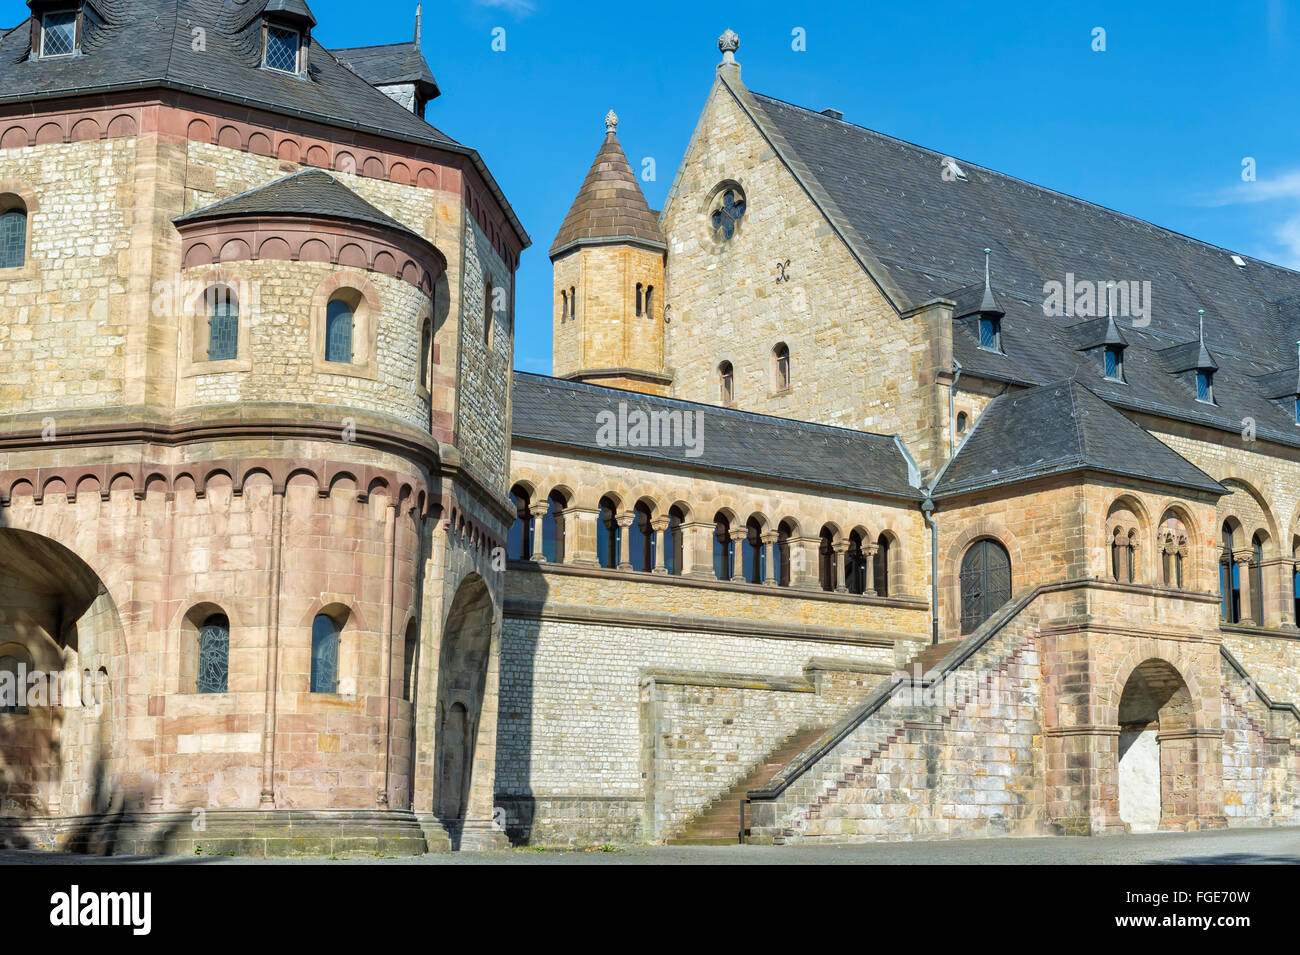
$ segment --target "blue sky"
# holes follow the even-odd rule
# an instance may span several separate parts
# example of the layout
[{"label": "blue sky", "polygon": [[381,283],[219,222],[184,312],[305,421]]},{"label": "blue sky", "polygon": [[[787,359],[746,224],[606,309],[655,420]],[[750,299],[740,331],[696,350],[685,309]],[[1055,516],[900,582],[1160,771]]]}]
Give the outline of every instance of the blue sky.
[{"label": "blue sky", "polygon": [[[422,47],[444,94],[427,108],[429,122],[480,151],[535,242],[521,260],[517,301],[516,366],[549,373],[551,272],[546,252],[603,138],[603,116],[611,106],[619,113],[619,138],[635,170],[646,156],[655,159],[657,179],[642,184],[652,208],[661,208],[712,81],[718,35],[728,27],[740,34],[743,80],[750,89],[809,107],[841,109],[846,120],[1111,207],[1237,251],[1300,269],[1300,1],[1089,3],[821,3],[802,9],[794,3],[560,3],[547,0],[426,1]],[[353,0],[312,0],[319,41],[333,47],[398,41],[412,34],[415,0],[368,0],[363,20]],[[504,28],[505,51],[492,51],[493,30]],[[1242,181],[1244,158],[1254,159],[1256,180]],[[1105,29],[1105,52],[1092,50],[1096,27]],[[794,29],[804,30],[806,50],[791,48]]]}]

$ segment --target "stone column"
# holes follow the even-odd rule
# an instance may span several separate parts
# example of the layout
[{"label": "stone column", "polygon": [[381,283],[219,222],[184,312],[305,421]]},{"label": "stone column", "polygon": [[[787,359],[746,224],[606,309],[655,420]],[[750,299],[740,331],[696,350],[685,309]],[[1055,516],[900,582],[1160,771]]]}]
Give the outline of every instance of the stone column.
[{"label": "stone column", "polygon": [[617,516],[616,520],[621,530],[619,544],[619,557],[617,565],[617,569],[630,572],[633,568],[630,558],[630,528],[636,519],[635,512],[625,512]]},{"label": "stone column", "polygon": [[763,584],[767,586],[777,586],[779,582],[775,574],[775,547],[779,534],[775,531],[770,531],[762,534],[761,538],[764,567],[763,578]]},{"label": "stone column", "polygon": [[683,566],[681,571],[683,575],[710,579],[714,577],[712,559],[714,524],[710,522],[691,521],[682,524],[681,528],[683,537]]},{"label": "stone column", "polygon": [[597,534],[601,529],[598,509],[574,507],[566,510],[566,562],[584,566],[598,566]]},{"label": "stone column", "polygon": [[542,528],[543,520],[549,509],[549,503],[544,502],[532,505],[529,510],[530,516],[532,549],[530,559],[535,562],[546,562],[543,546],[543,533]]},{"label": "stone column", "polygon": [[819,590],[819,556],[820,538],[799,537],[790,539],[789,546],[791,558],[791,586],[798,589],[811,590]]},{"label": "stone column", "polygon": [[864,559],[866,563],[866,587],[863,595],[870,596],[877,596],[875,577],[875,559],[880,547],[876,544],[866,544],[863,548]]},{"label": "stone column", "polygon": [[733,559],[731,581],[744,581],[743,560],[744,543],[748,533],[747,528],[733,529],[730,533],[730,539],[733,545]]},{"label": "stone column", "polygon": [[848,593],[846,578],[846,558],[849,545],[848,541],[843,541],[833,544],[834,557],[837,577],[835,592],[842,594]]},{"label": "stone column", "polygon": [[658,546],[653,547],[653,565],[650,572],[661,575],[667,575],[667,554],[672,545],[671,537],[667,532],[671,522],[669,516],[661,516],[652,519],[651,524],[652,532]]},{"label": "stone column", "polygon": [[1253,557],[1253,551],[1234,551],[1232,555],[1233,564],[1238,568],[1240,596],[1240,623],[1252,623],[1254,619],[1253,608],[1251,601],[1250,568]]}]

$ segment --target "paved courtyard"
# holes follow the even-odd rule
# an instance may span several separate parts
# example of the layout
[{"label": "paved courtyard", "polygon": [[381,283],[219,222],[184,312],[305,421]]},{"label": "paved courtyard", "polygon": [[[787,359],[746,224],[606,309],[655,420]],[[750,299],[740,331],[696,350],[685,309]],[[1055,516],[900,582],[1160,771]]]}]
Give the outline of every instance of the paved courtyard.
[{"label": "paved courtyard", "polygon": [[1032,838],[882,843],[856,846],[712,847],[642,846],[608,849],[527,848],[485,853],[460,853],[404,858],[387,858],[271,860],[217,857],[123,857],[108,859],[75,855],[0,851],[0,864],[106,864],[127,862],[150,865],[169,864],[234,864],[427,865],[752,864],[990,864],[1013,865],[1076,864],[1222,865],[1227,864],[1300,864],[1300,827],[1192,833],[1158,833],[1100,838]]}]

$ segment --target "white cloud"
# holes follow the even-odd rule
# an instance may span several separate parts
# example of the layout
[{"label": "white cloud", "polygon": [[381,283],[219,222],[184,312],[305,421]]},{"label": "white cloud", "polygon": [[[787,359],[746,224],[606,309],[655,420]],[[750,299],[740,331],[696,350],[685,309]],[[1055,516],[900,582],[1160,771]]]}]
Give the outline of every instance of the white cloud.
[{"label": "white cloud", "polygon": [[1276,211],[1270,210],[1271,219],[1276,223],[1258,251],[1251,253],[1264,260],[1276,262],[1290,268],[1300,269],[1300,169],[1284,171],[1276,176],[1251,182],[1241,182],[1210,196],[1202,198],[1201,204],[1210,207],[1226,207],[1270,203],[1277,204]]},{"label": "white cloud", "polygon": [[474,0],[476,5],[488,8],[501,9],[514,16],[522,18],[534,12],[536,7],[532,0]]}]

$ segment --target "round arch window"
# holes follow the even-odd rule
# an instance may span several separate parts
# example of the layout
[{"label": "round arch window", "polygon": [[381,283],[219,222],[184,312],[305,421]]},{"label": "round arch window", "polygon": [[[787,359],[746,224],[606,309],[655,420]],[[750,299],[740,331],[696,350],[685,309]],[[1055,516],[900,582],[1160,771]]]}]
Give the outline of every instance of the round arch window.
[{"label": "round arch window", "polygon": [[720,241],[728,241],[734,237],[737,228],[746,211],[747,201],[744,192],[738,185],[728,184],[718,189],[710,205],[709,220],[714,238]]}]

